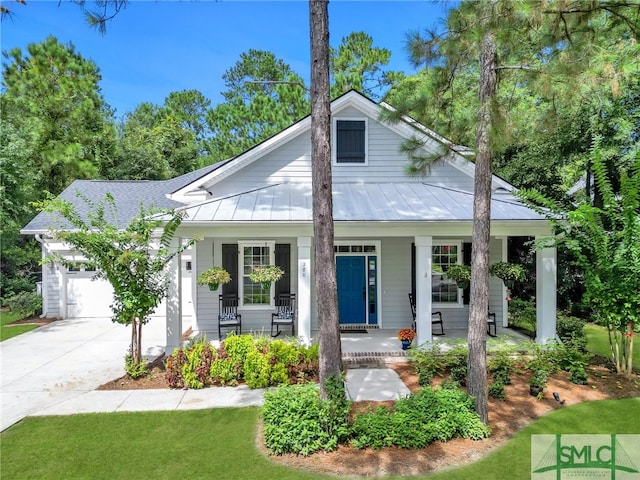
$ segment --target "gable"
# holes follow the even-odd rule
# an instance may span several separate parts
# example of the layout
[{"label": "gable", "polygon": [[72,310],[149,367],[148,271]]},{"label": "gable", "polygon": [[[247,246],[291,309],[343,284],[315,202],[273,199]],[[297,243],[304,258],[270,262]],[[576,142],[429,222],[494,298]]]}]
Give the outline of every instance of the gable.
[{"label": "gable", "polygon": [[[381,107],[353,90],[332,102],[332,150],[334,157],[332,172],[334,183],[347,182],[365,183],[392,182],[406,183],[427,181],[432,184],[473,192],[473,180],[474,164],[452,149],[444,160],[434,165],[426,177],[410,177],[406,172],[408,161],[406,154],[401,153],[401,146],[408,138],[417,137],[424,142],[423,154],[428,155],[445,151],[453,144],[422,126],[417,129],[413,120],[391,124],[381,123],[378,118]],[[311,167],[310,118],[307,117],[253,148],[193,183],[176,192],[171,198],[189,203],[188,192],[205,190],[213,198],[242,193],[254,188],[259,188],[283,182],[294,182],[311,183]],[[341,120],[362,121],[366,126],[366,160],[352,163],[339,163],[335,161],[336,123]],[[512,189],[511,185],[494,176],[494,188]]]}]

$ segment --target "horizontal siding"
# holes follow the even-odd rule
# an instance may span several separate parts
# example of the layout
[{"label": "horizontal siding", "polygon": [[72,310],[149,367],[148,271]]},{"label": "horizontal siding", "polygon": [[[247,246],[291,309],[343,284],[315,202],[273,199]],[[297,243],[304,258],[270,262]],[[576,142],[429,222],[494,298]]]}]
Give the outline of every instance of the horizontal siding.
[{"label": "horizontal siding", "polygon": [[[473,191],[473,178],[465,174],[449,164],[441,162],[434,165],[425,177],[408,176],[406,170],[408,158],[399,151],[404,139],[383,124],[372,118],[368,118],[368,165],[333,165],[332,172],[334,182],[423,182],[469,191]],[[310,132],[307,131],[280,147],[260,158],[209,189],[215,198],[239,193],[277,183],[288,182],[311,182],[311,155]],[[334,118],[346,117],[365,118],[357,110],[347,109]]]},{"label": "horizontal siding", "polygon": [[399,238],[383,239],[381,247],[381,262],[382,300],[382,328],[391,329],[410,328],[412,323],[412,316],[407,293],[411,293],[411,248],[412,238]]},{"label": "horizontal siding", "polygon": [[47,317],[57,317],[61,316],[60,308],[61,292],[60,276],[58,272],[59,265],[53,267],[49,266],[51,264],[47,264],[43,268],[46,277],[44,294],[47,298],[46,302],[47,310],[45,313]]},{"label": "horizontal siding", "polygon": [[[213,332],[217,335],[218,325],[217,321],[219,308],[219,296],[222,292],[221,288],[212,293],[206,285],[196,287],[196,318],[193,322],[194,330]],[[238,242],[238,238],[212,238],[208,237],[198,242],[197,251],[197,258],[195,263],[197,271],[193,275],[194,280],[203,271],[215,265],[220,266],[222,262],[222,244],[234,244]],[[275,309],[268,307],[257,309],[253,307],[240,307],[238,311],[242,316],[242,332],[252,331],[257,332],[263,331],[268,332],[270,328],[271,314]],[[296,239],[286,238],[276,238],[274,242],[291,245],[291,289],[294,294],[297,290],[297,250]]]}]

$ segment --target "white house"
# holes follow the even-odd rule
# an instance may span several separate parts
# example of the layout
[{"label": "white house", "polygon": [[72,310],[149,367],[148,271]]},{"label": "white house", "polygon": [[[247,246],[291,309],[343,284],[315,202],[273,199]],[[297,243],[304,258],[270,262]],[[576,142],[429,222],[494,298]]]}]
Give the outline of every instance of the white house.
[{"label": "white house", "polygon": [[[388,329],[410,327],[412,319],[407,293],[416,292],[418,343],[431,339],[431,311],[441,310],[445,328],[466,328],[469,304],[464,291],[440,273],[453,263],[470,262],[472,232],[474,165],[466,148],[458,147],[411,119],[389,125],[378,120],[380,109],[391,107],[374,103],[354,90],[332,101],[332,161],[336,259],[340,323]],[[136,212],[140,202],[185,210],[186,215],[178,234],[182,238],[200,238],[188,258],[177,258],[171,266],[170,294],[166,302],[167,349],[177,346],[187,325],[197,331],[218,332],[218,298],[221,293],[238,295],[243,330],[269,330],[275,297],[286,292],[297,294],[297,334],[308,340],[317,329],[314,276],[311,171],[310,117],[305,118],[237,157],[168,181],[127,182],[76,181],[61,196],[73,201],[77,189],[96,201],[108,191],[114,195],[123,226]],[[69,317],[108,314],[109,294],[78,278],[78,273],[47,263],[43,268],[44,313]],[[494,175],[491,214],[491,263],[507,259],[507,236],[548,236],[552,232],[547,221],[512,197],[513,186]],[[551,248],[537,252],[537,340],[543,342],[555,336],[556,284],[556,251]],[[415,136],[423,141],[425,155],[449,149],[446,159],[434,165],[426,178],[406,174],[407,156],[399,152],[402,142]],[[248,279],[251,267],[261,264],[279,264],[287,274],[266,293]],[[193,281],[200,272],[215,265],[226,267],[234,280],[215,293]],[[491,277],[489,305],[499,325],[506,326],[506,293],[501,281]],[[26,234],[36,234],[43,244],[43,255],[65,248],[47,239],[48,219],[41,213],[22,230]]]}]

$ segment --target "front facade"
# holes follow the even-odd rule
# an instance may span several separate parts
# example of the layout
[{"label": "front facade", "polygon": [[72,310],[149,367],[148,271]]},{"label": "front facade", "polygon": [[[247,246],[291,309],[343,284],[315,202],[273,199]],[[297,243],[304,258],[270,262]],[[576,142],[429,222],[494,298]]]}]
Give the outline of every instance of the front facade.
[{"label": "front facade", "polygon": [[[468,294],[443,274],[452,263],[471,263],[474,165],[466,156],[469,152],[410,120],[388,125],[377,120],[381,107],[355,92],[350,92],[332,102],[332,163],[336,261],[340,324],[395,329],[411,326],[412,319],[408,296],[412,292],[416,298],[418,343],[431,340],[431,311],[441,310],[445,328],[466,328],[468,320]],[[297,299],[296,334],[309,342],[317,330],[314,275],[311,174],[310,118],[306,118],[237,157],[161,186],[166,202],[185,211],[185,218],[178,234],[183,238],[199,238],[187,258],[176,258],[171,267],[170,294],[166,302],[167,345],[169,349],[179,344],[181,333],[189,326],[195,331],[217,332],[219,294],[237,295],[243,331],[268,331],[276,296],[295,292]],[[494,176],[493,187],[491,241],[491,263],[506,260],[507,236],[548,236],[551,230],[546,220],[511,197],[512,186]],[[555,336],[555,250],[538,251],[538,341],[544,341]],[[434,165],[426,178],[406,175],[407,157],[399,151],[402,142],[414,137],[423,141],[425,155],[448,151],[443,160]],[[221,265],[231,273],[232,281],[215,293],[193,281],[202,270]],[[248,278],[253,266],[278,264],[286,273],[266,291]],[[506,292],[500,280],[491,277],[489,305],[499,325],[506,325]],[[43,291],[58,298],[66,294],[52,284]],[[35,233],[42,220],[35,219],[23,232]]]}]

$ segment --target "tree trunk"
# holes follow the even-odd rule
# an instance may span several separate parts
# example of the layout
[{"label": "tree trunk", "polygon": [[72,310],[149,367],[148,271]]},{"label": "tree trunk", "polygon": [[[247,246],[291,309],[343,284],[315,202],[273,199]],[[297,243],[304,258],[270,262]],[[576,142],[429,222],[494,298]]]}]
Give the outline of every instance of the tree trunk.
[{"label": "tree trunk", "polygon": [[472,276],[468,333],[468,380],[469,394],[475,397],[476,410],[483,422],[488,423],[488,402],[486,356],[486,335],[488,308],[489,286],[490,209],[491,205],[492,151],[491,132],[492,128],[493,104],[497,88],[497,54],[495,34],[490,30],[485,33],[482,43],[480,63],[480,108],[478,118],[477,137],[476,142],[477,154],[475,166],[474,201]]},{"label": "tree trunk", "polygon": [[336,273],[334,255],[334,237],[330,137],[331,121],[330,113],[328,0],[310,0],[309,5],[310,14],[311,58],[311,144],[314,236],[315,256],[315,282],[319,328],[320,384],[322,398],[326,399],[325,381],[332,376],[340,377],[342,368],[340,336],[337,303]]},{"label": "tree trunk", "polygon": [[138,364],[142,361],[141,346],[142,327],[142,323],[137,318],[133,318],[131,325],[132,329],[131,336],[131,345],[130,345],[132,360],[134,364]]}]

